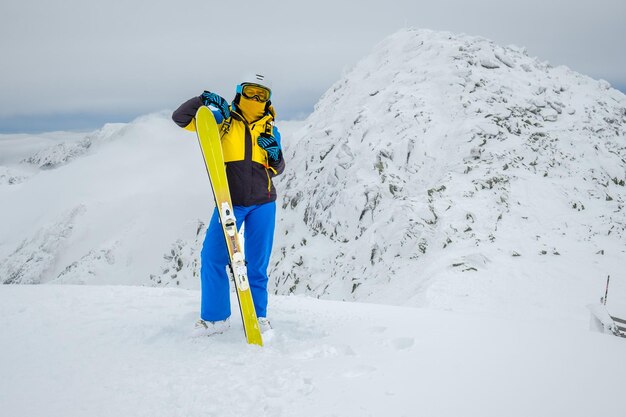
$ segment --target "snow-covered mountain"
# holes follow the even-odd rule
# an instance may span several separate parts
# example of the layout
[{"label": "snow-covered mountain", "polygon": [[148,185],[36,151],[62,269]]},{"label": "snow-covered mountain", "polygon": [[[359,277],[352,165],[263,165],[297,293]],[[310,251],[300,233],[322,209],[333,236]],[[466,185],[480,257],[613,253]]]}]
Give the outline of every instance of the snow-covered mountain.
[{"label": "snow-covered mountain", "polygon": [[282,207],[276,253],[272,263],[273,289],[279,294],[294,292],[335,299],[367,300],[379,302],[528,314],[530,308],[572,313],[592,294],[599,296],[606,275],[619,273],[626,260],[626,211],[626,97],[603,81],[597,81],[563,67],[555,67],[530,56],[522,47],[501,47],[486,39],[425,30],[402,30],[382,42],[326,93],[295,137],[286,157],[291,168],[279,182]]},{"label": "snow-covered mountain", "polygon": [[[287,169],[277,182],[280,210],[271,270],[271,291],[277,294],[297,293],[332,299],[357,300],[513,315],[586,317],[585,305],[600,297],[607,274],[613,274],[612,292],[626,296],[626,283],[618,275],[625,261],[626,97],[608,85],[562,67],[553,68],[516,47],[501,47],[485,39],[423,30],[403,30],[385,40],[328,91],[305,123],[278,123],[283,132]],[[198,257],[205,226],[212,209],[212,198],[194,135],[175,126],[166,112],[142,117],[129,124],[112,124],[90,134],[0,135],[0,283],[125,284],[198,288]]]}]

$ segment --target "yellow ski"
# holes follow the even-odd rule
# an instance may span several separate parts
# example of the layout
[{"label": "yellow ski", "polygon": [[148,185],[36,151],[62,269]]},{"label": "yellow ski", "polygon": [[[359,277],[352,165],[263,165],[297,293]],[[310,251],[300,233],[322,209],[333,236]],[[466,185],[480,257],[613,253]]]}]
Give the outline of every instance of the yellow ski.
[{"label": "yellow ski", "polygon": [[227,273],[235,283],[244,330],[248,344],[262,345],[262,338],[255,310],[248,280],[246,264],[239,240],[230,194],[221,144],[219,128],[211,111],[208,107],[202,106],[197,110],[195,122],[197,134],[204,160],[211,184],[217,209],[219,214],[229,255],[230,263],[227,267]]}]

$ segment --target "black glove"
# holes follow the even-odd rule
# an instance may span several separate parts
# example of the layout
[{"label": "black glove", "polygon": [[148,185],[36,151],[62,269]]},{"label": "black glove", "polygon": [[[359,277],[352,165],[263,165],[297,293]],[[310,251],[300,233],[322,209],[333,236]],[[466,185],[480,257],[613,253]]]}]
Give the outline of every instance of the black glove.
[{"label": "black glove", "polygon": [[257,141],[259,146],[267,152],[269,159],[275,162],[279,160],[281,148],[277,141],[275,137],[265,133],[263,133],[258,137]]},{"label": "black glove", "polygon": [[201,96],[200,96],[202,100],[204,105],[207,106],[211,105],[217,108],[225,119],[228,119],[230,116],[229,104],[225,99],[218,95],[214,93],[208,91],[204,91]]}]

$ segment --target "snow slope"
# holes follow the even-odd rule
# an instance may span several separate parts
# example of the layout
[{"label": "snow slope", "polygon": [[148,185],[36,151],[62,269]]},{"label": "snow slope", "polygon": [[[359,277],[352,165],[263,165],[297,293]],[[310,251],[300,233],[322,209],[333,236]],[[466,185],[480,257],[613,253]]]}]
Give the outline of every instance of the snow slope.
[{"label": "snow slope", "polygon": [[277,183],[282,192],[277,255],[273,259],[274,292],[292,292],[334,299],[358,300],[514,315],[581,317],[587,313],[582,306],[600,297],[608,274],[618,275],[621,301],[626,295],[622,270],[626,260],[626,96],[608,85],[562,67],[554,67],[528,55],[522,47],[502,47],[482,38],[423,30],[403,30],[389,37],[328,90],[294,138],[286,156],[292,168]]},{"label": "snow slope", "polygon": [[1,286],[0,291],[0,411],[7,416],[85,417],[110,416],[192,417],[197,416],[361,416],[521,416],[616,417],[624,415],[620,398],[625,367],[623,340],[547,322],[511,322],[498,319],[422,309],[316,300],[299,297],[272,297],[273,337],[263,348],[245,345],[239,321],[225,334],[197,341],[187,336],[196,314],[199,292],[190,290],[110,286]]}]

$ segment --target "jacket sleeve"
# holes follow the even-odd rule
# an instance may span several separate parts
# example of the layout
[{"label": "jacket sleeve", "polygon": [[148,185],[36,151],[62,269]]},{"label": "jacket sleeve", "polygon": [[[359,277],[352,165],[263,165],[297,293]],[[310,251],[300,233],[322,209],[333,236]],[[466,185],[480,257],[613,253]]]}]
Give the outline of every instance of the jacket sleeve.
[{"label": "jacket sleeve", "polygon": [[198,96],[199,97],[194,97],[181,104],[179,108],[174,111],[172,115],[172,120],[179,126],[186,129],[195,131],[195,124],[193,124],[195,116],[197,111],[203,104],[202,99]]}]

